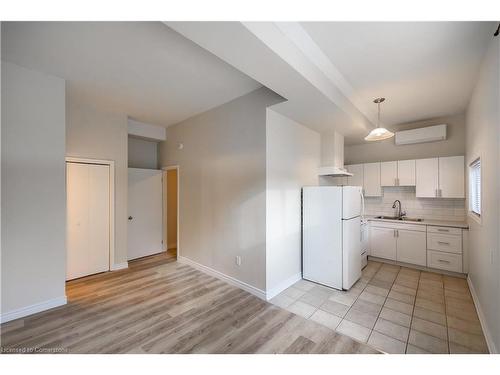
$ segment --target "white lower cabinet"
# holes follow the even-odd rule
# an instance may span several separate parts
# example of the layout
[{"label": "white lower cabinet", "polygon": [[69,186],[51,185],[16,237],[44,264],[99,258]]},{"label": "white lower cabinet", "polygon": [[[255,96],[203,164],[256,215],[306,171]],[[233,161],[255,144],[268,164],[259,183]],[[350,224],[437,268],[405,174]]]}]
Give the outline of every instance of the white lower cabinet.
[{"label": "white lower cabinet", "polygon": [[397,229],[397,252],[396,261],[424,266],[426,266],[427,262],[426,245],[426,232]]},{"label": "white lower cabinet", "polygon": [[393,260],[396,260],[396,255],[397,251],[396,244],[395,229],[380,227],[371,227],[370,246],[370,255],[381,258]]},{"label": "white lower cabinet", "polygon": [[443,227],[412,224],[408,223],[370,221],[370,255],[379,258],[436,269],[438,269],[460,273],[466,272],[463,265],[463,241],[461,228]]}]

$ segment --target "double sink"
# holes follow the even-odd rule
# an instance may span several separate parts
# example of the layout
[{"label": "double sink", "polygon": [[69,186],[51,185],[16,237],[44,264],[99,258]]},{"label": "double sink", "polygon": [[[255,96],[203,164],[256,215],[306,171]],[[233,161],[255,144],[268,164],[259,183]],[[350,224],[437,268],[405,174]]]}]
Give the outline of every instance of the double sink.
[{"label": "double sink", "polygon": [[398,216],[375,216],[375,219],[393,220],[404,221],[417,222],[421,222],[424,220],[420,218],[396,217]]}]

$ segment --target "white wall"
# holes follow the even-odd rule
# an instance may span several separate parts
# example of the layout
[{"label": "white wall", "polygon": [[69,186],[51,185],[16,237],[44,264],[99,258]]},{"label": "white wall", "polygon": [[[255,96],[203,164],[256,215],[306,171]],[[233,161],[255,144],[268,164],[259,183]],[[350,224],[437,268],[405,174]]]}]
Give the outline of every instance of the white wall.
[{"label": "white wall", "polygon": [[128,138],[128,167],[131,168],[154,169],[158,169],[158,143],[160,142],[137,138],[129,135]]},{"label": "white wall", "polygon": [[490,349],[499,352],[500,348],[500,269],[499,230],[500,200],[499,181],[500,149],[499,145],[500,123],[499,109],[500,105],[499,91],[500,87],[499,75],[500,59],[500,37],[493,38],[487,53],[483,61],[478,80],[468,107],[466,119],[466,165],[481,156],[482,182],[482,219],[481,224],[469,217],[468,221],[470,226],[469,235],[469,277],[478,299],[479,305],[479,311],[482,316],[483,329],[490,345]]},{"label": "white wall", "polygon": [[[282,101],[281,97],[266,88],[261,88],[223,105],[167,128],[167,141],[160,143],[160,166],[179,165],[179,252],[181,256],[235,279],[263,292],[266,286],[265,258],[266,238],[266,107]],[[241,267],[236,265],[235,258],[238,254],[242,259]],[[184,145],[183,149],[178,148],[179,142]]]},{"label": "white wall", "polygon": [[291,281],[296,281],[301,278],[301,188],[305,185],[318,185],[317,169],[320,164],[320,134],[268,108],[267,113],[266,136],[266,288],[271,297],[290,285]]},{"label": "white wall", "polygon": [[394,145],[394,138],[383,141],[375,142],[365,142],[361,144],[351,145],[345,145],[345,164],[354,164],[367,162],[386,161],[425,158],[431,157],[464,155],[465,151],[465,118],[463,114],[398,125],[397,130],[406,130],[439,124],[447,124],[447,139],[443,141],[417,144],[411,145]]},{"label": "white wall", "polygon": [[127,232],[128,218],[127,205],[128,167],[127,142],[128,144],[127,118],[125,114],[109,113],[86,104],[84,105],[74,98],[72,94],[68,92],[67,96],[66,119],[66,156],[111,160],[115,161],[115,264],[127,262]]},{"label": "white wall", "polygon": [[26,315],[65,303],[65,281],[66,253],[65,249],[66,227],[65,156],[65,84],[64,80],[33,71],[2,61],[1,103],[2,107],[1,170],[2,194],[1,227],[1,309],[2,319],[10,319]]}]

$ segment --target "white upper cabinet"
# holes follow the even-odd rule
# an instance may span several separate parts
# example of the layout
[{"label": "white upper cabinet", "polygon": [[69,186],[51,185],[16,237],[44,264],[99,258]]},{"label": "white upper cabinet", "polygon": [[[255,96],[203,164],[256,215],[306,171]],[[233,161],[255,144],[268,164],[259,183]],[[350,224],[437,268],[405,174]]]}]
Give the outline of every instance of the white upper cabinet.
[{"label": "white upper cabinet", "polygon": [[363,188],[363,179],[364,173],[363,169],[363,164],[356,164],[352,165],[347,165],[346,167],[347,171],[353,174],[353,176],[349,176],[348,179],[348,185],[355,186],[362,186]]},{"label": "white upper cabinet", "polygon": [[446,198],[465,198],[464,165],[464,156],[455,156],[453,157],[439,157],[439,197]]},{"label": "white upper cabinet", "polygon": [[415,186],[415,160],[401,160],[403,161],[399,161],[381,162],[381,186]]},{"label": "white upper cabinet", "polygon": [[397,183],[398,181],[398,186],[416,186],[416,160],[401,160],[397,162],[398,178]]},{"label": "white upper cabinet", "polygon": [[429,197],[431,198],[438,197],[438,192],[439,184],[438,186],[439,176],[439,167],[438,158],[430,158],[428,159],[420,159],[416,160],[416,197]]},{"label": "white upper cabinet", "polygon": [[465,198],[464,175],[464,156],[455,156],[453,157],[445,157],[425,159],[420,159],[416,161],[416,197]]},{"label": "white upper cabinet", "polygon": [[381,163],[377,162],[378,163],[367,163],[363,165],[364,178],[363,183],[364,191],[364,195],[368,197],[381,196],[382,192],[380,180],[380,167]]},{"label": "white upper cabinet", "polygon": [[388,162],[380,162],[380,174],[381,186],[398,186],[397,180],[398,178],[398,161],[392,161]]}]

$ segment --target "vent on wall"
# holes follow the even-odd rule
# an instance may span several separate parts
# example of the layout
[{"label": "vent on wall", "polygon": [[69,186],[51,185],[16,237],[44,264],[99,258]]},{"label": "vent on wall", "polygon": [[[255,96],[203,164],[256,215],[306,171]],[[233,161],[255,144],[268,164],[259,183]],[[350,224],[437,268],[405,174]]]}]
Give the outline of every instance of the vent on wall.
[{"label": "vent on wall", "polygon": [[421,143],[439,141],[446,139],[446,124],[441,124],[443,125],[438,125],[415,129],[403,131],[395,132],[395,145],[403,145]]}]

